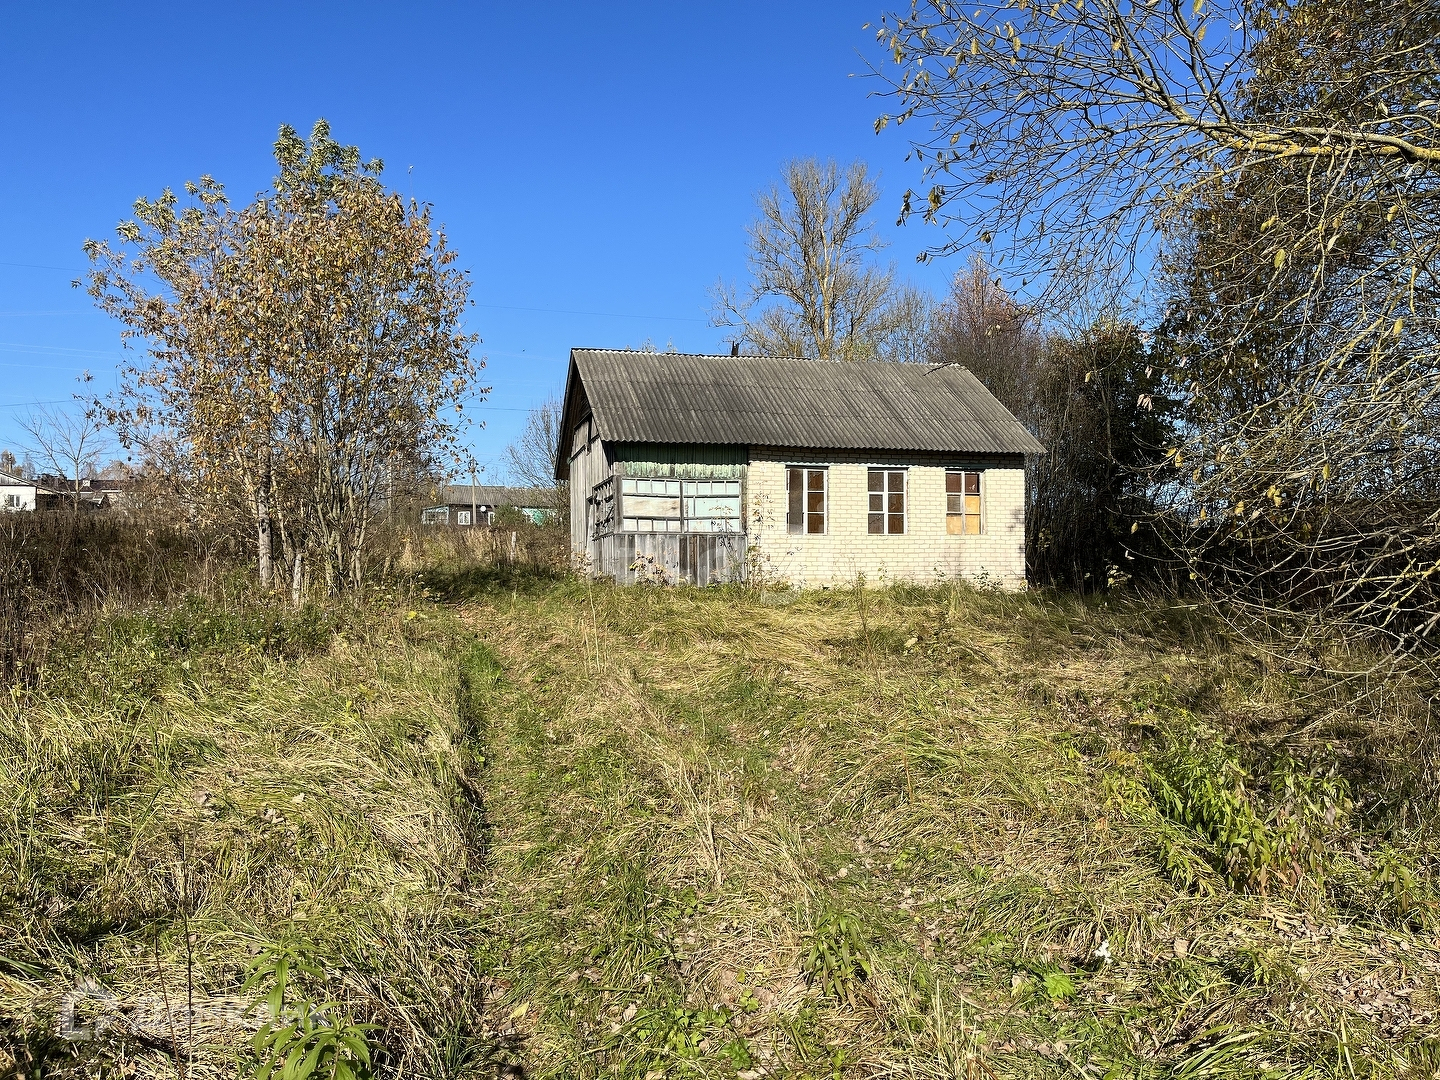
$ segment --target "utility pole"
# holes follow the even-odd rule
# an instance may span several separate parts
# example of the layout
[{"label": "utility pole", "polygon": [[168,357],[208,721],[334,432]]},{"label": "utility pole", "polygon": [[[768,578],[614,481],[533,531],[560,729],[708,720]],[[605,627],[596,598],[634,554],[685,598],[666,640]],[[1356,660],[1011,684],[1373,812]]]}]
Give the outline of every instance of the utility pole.
[{"label": "utility pole", "polygon": [[473,467],[470,473],[471,481],[471,502],[472,506],[471,527],[475,527],[478,523],[477,514],[476,475]]}]

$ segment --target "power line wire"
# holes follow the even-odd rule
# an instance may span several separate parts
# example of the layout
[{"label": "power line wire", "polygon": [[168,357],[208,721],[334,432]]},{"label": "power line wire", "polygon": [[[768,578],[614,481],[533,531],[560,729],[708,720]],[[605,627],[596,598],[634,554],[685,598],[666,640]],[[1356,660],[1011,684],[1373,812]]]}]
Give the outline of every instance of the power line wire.
[{"label": "power line wire", "polygon": [[70,309],[44,310],[37,309],[29,310],[0,311],[0,317],[54,316],[59,315],[89,315],[102,314],[96,309]]},{"label": "power line wire", "polygon": [[0,265],[27,268],[45,269],[62,271],[70,273],[85,273],[89,270],[71,267],[64,267],[42,264],[33,264],[21,262],[0,261]]},{"label": "power line wire", "polygon": [[[605,312],[508,305],[474,303],[474,307],[490,309],[524,311],[540,313],[565,314],[593,317],[604,317],[666,321],[680,321],[698,323],[704,323],[708,320],[692,317],[666,316],[647,314]],[[0,261],[0,266],[46,269],[75,273],[87,273],[88,269],[7,261]],[[49,314],[59,314],[62,312],[54,312]]]},{"label": "power line wire", "polygon": [[479,308],[546,313],[552,313],[599,317],[606,317],[666,321],[679,321],[703,323],[708,320],[691,317],[668,316],[588,311],[577,310],[476,303],[472,306]]}]

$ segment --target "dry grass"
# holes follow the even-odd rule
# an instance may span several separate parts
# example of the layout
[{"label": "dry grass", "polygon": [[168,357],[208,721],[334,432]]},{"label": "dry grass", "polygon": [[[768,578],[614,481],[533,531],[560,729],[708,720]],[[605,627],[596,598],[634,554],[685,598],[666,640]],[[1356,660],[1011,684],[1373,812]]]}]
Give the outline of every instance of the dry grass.
[{"label": "dry grass", "polygon": [[[1440,963],[1430,938],[1384,915],[1348,854],[1333,861],[1332,876],[1257,895],[1231,891],[1207,861],[1203,839],[1162,818],[1140,780],[1151,730],[1176,719],[1282,709],[1283,693],[1194,616],[948,589],[804,595],[564,586],[540,592],[491,588],[463,611],[505,670],[491,701],[490,809],[496,822],[484,911],[495,932],[485,958],[525,1039],[523,1057],[538,1076],[756,1075],[835,1076],[1399,1076],[1431,1051]],[[806,961],[839,914],[863,926],[871,972],[854,968],[849,997],[806,983]],[[1188,860],[1192,885],[1177,884],[1174,862]]]},{"label": "dry grass", "polygon": [[[1020,597],[957,588],[784,592],[603,587],[552,576],[542,547],[482,565],[451,536],[412,539],[411,565],[439,564],[429,597],[382,594],[331,612],[193,602],[104,617],[55,645],[37,687],[0,704],[0,1046],[0,1070],[29,1075],[226,1075],[248,1068],[242,979],[257,949],[300,941],[325,970],[301,988],[375,1024],[378,1072],[395,1076],[670,1077],[1415,1077],[1433,1075],[1440,962],[1430,933],[1435,793],[1417,687],[1403,684],[1346,712],[1339,691],[1236,645],[1195,614],[1148,602],[1108,608],[1043,594]],[[1322,869],[1249,893],[1229,883],[1212,841],[1163,812],[1149,779],[1168,737],[1203,726],[1259,775],[1282,760],[1296,777],[1339,771],[1357,804],[1329,833]],[[97,1037],[75,1043],[56,1036],[68,1000]],[[1413,886],[1386,885],[1384,865],[1413,870]]]},{"label": "dry grass", "polygon": [[[202,604],[106,618],[49,681],[51,691],[0,702],[0,1072],[34,1075],[230,1075],[245,1058],[244,1037],[260,1024],[240,986],[255,953],[291,935],[319,958],[328,974],[301,988],[315,1000],[338,997],[351,1011],[382,1024],[380,1059],[394,1072],[442,1075],[441,1057],[474,1058],[482,993],[471,950],[477,927],[465,901],[478,868],[484,821],[473,795],[479,754],[469,710],[457,707],[456,635],[380,603],[338,615],[277,609],[243,618]],[[68,1009],[96,1037],[71,1041],[57,1037]]]}]

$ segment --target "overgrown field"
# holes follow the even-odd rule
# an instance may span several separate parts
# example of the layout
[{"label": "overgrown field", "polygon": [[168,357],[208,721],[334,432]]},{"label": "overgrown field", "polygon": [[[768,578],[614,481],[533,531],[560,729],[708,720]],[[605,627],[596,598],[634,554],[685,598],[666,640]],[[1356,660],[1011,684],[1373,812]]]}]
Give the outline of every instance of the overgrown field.
[{"label": "overgrown field", "polygon": [[1425,765],[1386,750],[1352,714],[1348,748],[1316,689],[1215,637],[1193,613],[1138,604],[1116,609],[953,588],[807,595],[567,587],[482,593],[461,610],[496,660],[486,706],[492,755],[486,784],[494,831],[485,895],[484,958],[536,1075],[1067,1076],[1429,1076],[1440,1063],[1435,1024],[1440,958],[1428,933],[1433,834]]},{"label": "overgrown field", "polygon": [[[960,587],[819,592],[630,588],[453,567],[421,595],[379,594],[346,611],[224,613],[198,603],[103,619],[36,693],[0,707],[0,1020],[14,1069],[37,1074],[250,1074],[280,1046],[259,1025],[273,1014],[329,1068],[424,1076],[635,1077],[1426,1077],[1440,1069],[1440,954],[1435,947],[1435,772],[1424,687],[1397,682],[1337,690],[1314,673],[1266,659],[1167,601],[1090,604],[1044,594],[1008,596]],[[58,1037],[60,1023],[92,1029],[85,1041]]]},{"label": "overgrown field", "polygon": [[40,692],[0,702],[0,1075],[232,1075],[265,1060],[249,1043],[267,1017],[253,1006],[279,988],[268,1017],[280,1023],[317,1016],[370,1042],[376,1062],[406,1075],[444,1075],[446,1054],[465,1054],[482,1005],[474,944],[481,929],[471,907],[484,839],[472,712],[457,705],[458,638],[423,634],[424,619],[391,597],[375,596],[365,606],[331,612],[254,606],[236,612],[202,602],[101,617],[62,654],[52,649]]}]

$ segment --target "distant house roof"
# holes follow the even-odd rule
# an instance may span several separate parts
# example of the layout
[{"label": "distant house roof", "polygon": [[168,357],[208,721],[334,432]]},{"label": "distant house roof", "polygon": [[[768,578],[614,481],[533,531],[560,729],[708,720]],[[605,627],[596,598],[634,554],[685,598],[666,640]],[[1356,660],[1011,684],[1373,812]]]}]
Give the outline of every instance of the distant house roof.
[{"label": "distant house roof", "polygon": [[36,488],[38,494],[54,495],[60,493],[50,483],[48,477],[37,480],[24,478],[14,474],[0,470],[0,485],[7,486],[30,487]]},{"label": "distant house roof", "polygon": [[[583,393],[603,440],[625,442],[745,445],[816,449],[887,450],[948,453],[1044,454],[1044,447],[965,367],[897,363],[820,361],[795,358],[638,352],[627,350],[572,349],[566,396],[565,430],[569,432],[582,417],[571,413]],[[566,476],[570,443],[566,437],[557,453],[557,476]]]},{"label": "distant house roof", "polygon": [[472,502],[476,506],[530,508],[543,509],[552,507],[557,501],[554,489],[484,485],[447,485],[441,488],[439,502],[448,505],[470,506]]}]

